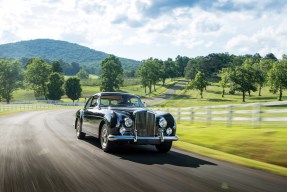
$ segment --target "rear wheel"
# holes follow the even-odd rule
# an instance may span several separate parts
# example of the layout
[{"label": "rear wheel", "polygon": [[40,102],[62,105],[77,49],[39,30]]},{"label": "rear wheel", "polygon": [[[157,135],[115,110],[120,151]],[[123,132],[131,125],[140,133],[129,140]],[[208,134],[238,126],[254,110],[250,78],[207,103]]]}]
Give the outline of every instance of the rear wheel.
[{"label": "rear wheel", "polygon": [[106,124],[105,124],[102,126],[100,139],[101,145],[102,150],[106,152],[110,152],[114,150],[115,148],[115,143],[112,142],[108,140],[109,132],[108,133],[108,128]]},{"label": "rear wheel", "polygon": [[82,122],[78,119],[76,123],[76,134],[77,138],[82,140],[85,139],[86,134],[82,132]]},{"label": "rear wheel", "polygon": [[158,152],[163,153],[167,153],[169,150],[170,152],[170,150],[172,146],[172,141],[166,141],[163,143],[155,145],[156,148]]}]

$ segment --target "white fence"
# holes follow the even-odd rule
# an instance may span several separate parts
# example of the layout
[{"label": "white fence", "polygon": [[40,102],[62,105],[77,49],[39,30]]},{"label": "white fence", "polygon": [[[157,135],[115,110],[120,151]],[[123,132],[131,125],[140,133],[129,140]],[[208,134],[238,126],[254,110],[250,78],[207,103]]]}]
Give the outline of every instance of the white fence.
[{"label": "white fence", "polygon": [[16,111],[36,110],[44,109],[48,109],[67,108],[75,108],[77,105],[80,109],[84,104],[84,103],[77,102],[73,103],[72,102],[66,103],[68,102],[52,101],[46,100],[44,101],[23,101],[15,102],[8,104],[4,103],[0,103],[0,112],[7,111],[15,110]]},{"label": "white fence", "polygon": [[[261,122],[287,122],[287,101],[283,101],[279,102],[258,103],[246,104],[238,104],[226,105],[210,106],[200,107],[178,108],[153,108],[153,110],[170,112],[175,118],[178,122],[183,121],[187,121],[191,122],[196,121],[204,121],[208,124],[214,121],[225,121],[228,126],[231,126],[233,122],[237,121],[246,122],[252,122],[254,126],[259,126]],[[27,101],[14,103],[8,104],[0,104],[0,112],[4,111],[15,110],[19,110],[23,111],[28,110],[48,109],[65,108],[69,108],[77,106],[79,108],[85,104],[77,102],[73,103],[69,103],[50,101]]]},{"label": "white fence", "polygon": [[226,121],[227,125],[231,126],[233,121],[237,121],[252,122],[254,126],[259,126],[261,122],[287,122],[287,101],[282,101],[280,102],[257,103],[247,104],[238,104],[226,105],[210,106],[200,107],[178,108],[155,108],[152,110],[165,111],[170,112],[175,118],[178,122],[183,121],[188,121],[192,122],[198,120],[205,121],[210,124],[213,121]]}]

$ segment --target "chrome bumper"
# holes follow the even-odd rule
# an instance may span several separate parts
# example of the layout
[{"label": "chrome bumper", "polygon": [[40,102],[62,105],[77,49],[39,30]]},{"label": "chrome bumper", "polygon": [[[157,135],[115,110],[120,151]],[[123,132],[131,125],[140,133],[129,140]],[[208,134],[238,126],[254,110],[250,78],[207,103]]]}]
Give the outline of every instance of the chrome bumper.
[{"label": "chrome bumper", "polygon": [[160,137],[162,136],[150,137],[136,136],[136,138],[135,140],[135,136],[115,135],[109,135],[108,138],[109,141],[114,141],[127,142],[131,142],[141,144],[159,144],[165,141],[176,141],[178,140],[178,136],[166,136]]}]

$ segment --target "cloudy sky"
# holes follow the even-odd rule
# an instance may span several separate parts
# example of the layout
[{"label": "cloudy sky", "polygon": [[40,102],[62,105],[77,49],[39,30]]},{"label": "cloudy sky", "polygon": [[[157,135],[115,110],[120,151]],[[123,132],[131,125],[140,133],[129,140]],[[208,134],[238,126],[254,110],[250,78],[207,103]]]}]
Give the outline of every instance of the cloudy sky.
[{"label": "cloudy sky", "polygon": [[282,54],[287,53],[287,0],[281,0],[154,0],[0,0],[0,44],[40,38],[63,40],[82,45],[101,51],[132,59],[142,60],[151,57],[163,59],[174,58],[178,55],[191,57],[204,56],[210,53],[216,53],[227,52],[238,55],[259,53],[263,55],[272,52],[280,59]]}]

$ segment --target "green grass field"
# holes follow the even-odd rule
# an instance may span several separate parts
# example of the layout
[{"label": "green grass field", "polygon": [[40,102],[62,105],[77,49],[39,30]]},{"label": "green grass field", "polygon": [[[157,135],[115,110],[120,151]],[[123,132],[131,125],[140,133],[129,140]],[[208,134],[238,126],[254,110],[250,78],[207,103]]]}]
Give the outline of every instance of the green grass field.
[{"label": "green grass field", "polygon": [[[224,123],[213,123],[207,126],[206,122],[198,122],[194,123],[186,122],[182,122],[177,124],[177,133],[180,138],[180,143],[175,142],[175,146],[189,150],[194,152],[194,147],[190,148],[183,147],[188,144],[193,144],[189,146],[200,146],[218,151],[223,153],[217,153],[213,151],[213,157],[228,161],[231,161],[257,168],[265,169],[259,163],[263,162],[280,166],[287,167],[287,129],[285,123],[265,123],[259,128],[254,128],[246,123],[239,123],[228,128]],[[230,154],[258,161],[258,163],[254,162],[251,163],[239,158],[231,159],[230,156],[224,154],[224,153]],[[287,175],[287,168],[282,168],[283,172],[277,170],[276,166],[269,171],[278,173],[282,175]],[[196,152],[210,156],[210,152],[203,150],[197,148]]]},{"label": "green grass field", "polygon": [[[156,91],[154,91],[150,94],[145,94],[144,89],[139,83],[139,79],[135,78],[131,79],[125,79],[124,85],[118,91],[131,93],[134,94],[144,97],[148,98],[157,96],[163,94],[167,91],[169,87],[175,84],[178,80],[176,79],[172,81],[169,79],[166,80],[166,84],[163,87],[161,82],[160,82],[156,84]],[[33,90],[28,90],[20,89],[13,92],[13,101],[36,100],[34,95]],[[99,86],[88,86],[86,82],[88,80],[83,80],[83,81],[85,85],[82,85],[82,96],[80,99],[82,102],[89,97],[94,94],[101,91]],[[61,100],[65,102],[71,102],[71,100],[64,95]],[[97,81],[97,76],[91,76],[92,80],[93,81]],[[65,80],[69,77],[65,76]]]},{"label": "green grass field", "polygon": [[[203,95],[203,99],[200,98],[200,94],[198,90],[188,90],[182,89],[177,91],[175,96],[162,103],[160,107],[183,107],[204,106],[224,105],[231,104],[242,104],[242,93],[238,92],[234,95],[228,94],[229,89],[226,89],[227,94],[223,97],[221,96],[222,88],[216,83],[211,84],[213,85],[208,86],[206,91],[204,91]],[[246,103],[266,102],[270,102],[277,101],[277,96],[269,92],[269,87],[263,87],[261,95],[263,96],[258,96],[258,92],[251,92],[251,96],[246,96]],[[287,95],[286,97],[287,92],[285,91],[283,94],[283,100],[287,100]]]}]

